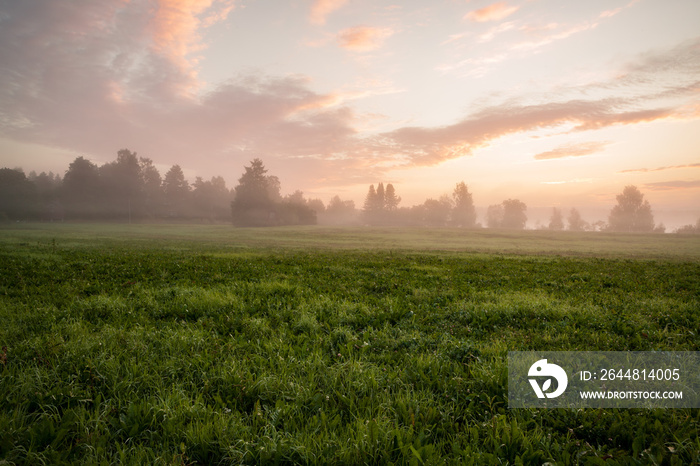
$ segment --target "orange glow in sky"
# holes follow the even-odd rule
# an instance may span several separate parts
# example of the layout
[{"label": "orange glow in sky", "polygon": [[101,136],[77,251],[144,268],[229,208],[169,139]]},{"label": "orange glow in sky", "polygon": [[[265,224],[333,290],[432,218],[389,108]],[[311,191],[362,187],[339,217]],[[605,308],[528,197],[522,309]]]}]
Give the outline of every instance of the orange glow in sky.
[{"label": "orange glow in sky", "polygon": [[535,209],[577,208],[602,218],[626,184],[638,186],[662,220],[666,211],[670,222],[693,223],[700,215],[700,12],[699,1],[597,0],[584,2],[447,0],[433,1],[310,0],[269,2],[257,0],[128,0],[113,2],[43,0],[32,2],[3,2],[0,13],[0,166],[64,173],[71,161],[80,154],[99,164],[111,161],[123,147],[153,160],[163,173],[173,164],[180,164],[188,177],[223,175],[231,188],[249,161],[258,156],[281,181],[284,194],[298,189],[327,201],[336,194],[361,206],[369,183],[393,183],[405,206],[450,193],[457,182],[466,182],[478,207],[517,197]]}]

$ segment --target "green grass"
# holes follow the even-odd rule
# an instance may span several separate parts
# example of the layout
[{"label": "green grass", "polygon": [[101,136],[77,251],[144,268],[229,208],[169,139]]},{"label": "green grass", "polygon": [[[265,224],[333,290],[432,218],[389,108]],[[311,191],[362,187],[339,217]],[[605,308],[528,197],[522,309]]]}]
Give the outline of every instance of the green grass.
[{"label": "green grass", "polygon": [[364,464],[698,464],[700,460],[700,411],[663,409],[508,410],[507,405],[507,350],[697,350],[700,346],[700,241],[673,235],[608,235],[408,229],[320,228],[236,229],[227,226],[89,225],[15,225],[0,231],[0,441],[0,459],[10,464],[237,464],[241,463]]}]

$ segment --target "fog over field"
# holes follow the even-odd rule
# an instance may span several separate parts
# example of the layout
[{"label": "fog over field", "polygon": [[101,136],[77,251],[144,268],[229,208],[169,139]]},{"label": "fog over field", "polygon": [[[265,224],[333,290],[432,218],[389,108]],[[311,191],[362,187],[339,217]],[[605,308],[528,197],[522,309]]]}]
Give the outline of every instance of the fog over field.
[{"label": "fog over field", "polygon": [[604,221],[625,186],[636,186],[651,204],[656,220],[671,231],[700,218],[699,100],[700,40],[695,19],[700,16],[698,2],[595,1],[561,5],[557,2],[473,1],[410,2],[327,0],[270,3],[250,0],[171,0],[111,2],[37,0],[32,2],[3,2],[0,7],[0,167],[63,176],[79,156],[100,167],[112,163],[120,150],[127,149],[146,159],[163,177],[177,164],[190,187],[219,176],[229,190],[235,187],[245,167],[258,157],[280,184],[282,197],[302,191],[306,199],[319,199],[327,206],[336,195],[362,209],[370,185],[393,185],[404,209],[451,195],[460,182],[467,184],[482,225],[488,208],[514,198],[528,205],[528,229],[548,224],[552,207],[567,212],[576,207],[587,222]]}]

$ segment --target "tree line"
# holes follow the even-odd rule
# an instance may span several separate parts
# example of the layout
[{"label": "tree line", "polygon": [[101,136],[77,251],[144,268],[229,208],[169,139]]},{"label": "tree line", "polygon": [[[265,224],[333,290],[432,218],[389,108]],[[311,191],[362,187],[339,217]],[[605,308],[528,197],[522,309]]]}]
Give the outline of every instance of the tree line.
[{"label": "tree line", "polygon": [[118,152],[116,160],[99,166],[82,156],[73,160],[62,178],[56,174],[43,172],[38,175],[33,171],[26,177],[22,171],[5,168],[0,169],[0,216],[8,219],[65,220],[109,220],[124,221],[166,218],[177,218],[228,219],[231,193],[222,177],[216,176],[207,181],[198,176],[191,185],[186,179],[180,165],[173,165],[162,177],[150,158],[138,157],[136,153],[124,148]]},{"label": "tree line", "polygon": [[60,174],[30,172],[28,176],[20,169],[0,168],[0,221],[34,220],[39,221],[85,220],[94,221],[182,221],[232,222],[240,226],[261,226],[317,224],[319,214],[325,222],[346,223],[358,215],[353,201],[344,201],[335,195],[326,207],[320,199],[306,199],[300,190],[285,196],[280,195],[281,185],[277,176],[269,175],[261,160],[255,159],[247,166],[236,187],[229,190],[223,177],[215,176],[207,181],[198,176],[192,184],[188,182],[181,167],[175,164],[162,176],[151,159],[142,157],[127,149],[118,150],[116,159],[100,166],[82,156],[75,158],[61,178]]},{"label": "tree line", "polygon": [[[85,220],[138,221],[161,220],[184,220],[230,222],[238,226],[263,226],[329,224],[350,224],[477,228],[524,229],[528,220],[526,204],[518,199],[507,199],[498,204],[488,206],[482,225],[478,221],[473,196],[463,180],[455,185],[451,194],[427,199],[421,204],[408,207],[400,207],[401,199],[392,183],[370,185],[362,208],[358,210],[352,200],[342,200],[337,194],[325,205],[321,199],[307,199],[301,190],[282,197],[279,177],[269,174],[262,161],[256,158],[245,167],[236,187],[229,190],[222,176],[215,176],[208,180],[197,177],[190,185],[179,165],[173,165],[162,177],[150,158],[141,157],[127,149],[121,149],[115,160],[99,166],[84,157],[78,157],[71,163],[63,176],[49,172],[24,174],[21,169],[0,168],[0,220],[41,220],[46,221]],[[561,210],[554,207],[548,224],[539,227],[554,230],[586,231],[663,232],[665,227],[655,224],[651,206],[636,186],[628,186],[616,197],[617,203],[610,211],[608,221],[586,222],[575,207],[570,210],[565,221]],[[677,233],[700,233],[700,218],[697,223],[679,228]]]}]

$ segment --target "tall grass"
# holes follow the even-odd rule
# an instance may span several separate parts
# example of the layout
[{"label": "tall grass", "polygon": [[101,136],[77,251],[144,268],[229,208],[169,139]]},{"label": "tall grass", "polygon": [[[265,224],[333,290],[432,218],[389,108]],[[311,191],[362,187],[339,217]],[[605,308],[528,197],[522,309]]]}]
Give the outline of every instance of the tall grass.
[{"label": "tall grass", "polygon": [[545,464],[696,464],[700,461],[699,410],[508,410],[506,351],[515,350],[698,350],[700,321],[700,263],[679,258],[650,259],[474,254],[453,251],[310,249],[306,247],[232,249],[230,244],[162,238],[156,243],[139,236],[121,241],[100,237],[92,225],[81,236],[19,241],[16,231],[0,236],[0,458],[10,464],[242,464]]}]

